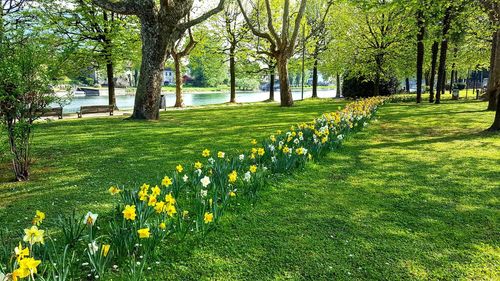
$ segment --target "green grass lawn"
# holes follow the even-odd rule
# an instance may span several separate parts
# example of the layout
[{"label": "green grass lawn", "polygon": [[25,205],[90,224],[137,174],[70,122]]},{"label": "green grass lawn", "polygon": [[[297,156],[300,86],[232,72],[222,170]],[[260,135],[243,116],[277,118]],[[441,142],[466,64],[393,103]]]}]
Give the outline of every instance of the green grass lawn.
[{"label": "green grass lawn", "polygon": [[[153,263],[148,280],[453,280],[461,279],[498,280],[500,263],[499,223],[500,135],[481,132],[493,121],[493,113],[483,111],[486,103],[445,101],[440,105],[389,104],[380,109],[377,120],[362,132],[349,139],[341,149],[330,154],[320,162],[308,164],[305,169],[290,176],[279,176],[260,196],[256,204],[245,203],[231,208],[217,229],[202,240],[192,236],[182,241],[174,240],[164,246],[164,256],[159,265]],[[37,131],[34,142],[36,159],[30,183],[6,183],[11,177],[5,160],[0,169],[0,226],[22,228],[28,225],[35,209],[45,210],[49,220],[61,211],[77,207],[81,212],[91,210],[104,213],[112,207],[112,201],[105,191],[112,184],[136,186],[145,182],[158,182],[166,170],[173,170],[176,164],[191,162],[199,158],[200,152],[205,147],[232,153],[250,148],[250,138],[262,139],[277,129],[286,129],[289,125],[302,121],[308,121],[324,112],[335,110],[345,102],[330,100],[307,100],[292,108],[281,108],[273,104],[233,106],[217,106],[191,110],[164,112],[159,122],[140,122],[122,121],[120,117],[91,118],[43,123]]]}]

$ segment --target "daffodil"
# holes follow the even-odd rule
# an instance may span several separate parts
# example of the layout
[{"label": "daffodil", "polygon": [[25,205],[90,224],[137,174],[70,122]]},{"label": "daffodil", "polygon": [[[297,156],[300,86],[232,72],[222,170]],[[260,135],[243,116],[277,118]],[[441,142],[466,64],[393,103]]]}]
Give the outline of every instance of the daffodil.
[{"label": "daffodil", "polygon": [[108,255],[110,249],[110,245],[108,244],[104,244],[103,246],[102,244],[101,251],[101,255],[105,257]]},{"label": "daffodil", "polygon": [[209,177],[205,176],[206,177],[203,177],[200,181],[203,186],[203,187],[207,187],[211,182]]},{"label": "daffodil", "polygon": [[14,271],[12,275],[13,275],[13,280],[17,280],[17,278],[25,278],[29,276],[32,276],[37,273],[37,268],[38,266],[41,262],[41,260],[34,260],[36,259],[29,257],[31,258],[25,258],[19,261],[19,268]]},{"label": "daffodil", "polygon": [[159,201],[159,203],[158,201],[154,207],[155,211],[158,213],[164,212],[163,211],[165,206],[165,202],[161,201]]},{"label": "daffodil", "polygon": [[151,196],[155,197],[159,195],[160,195],[161,191],[161,190],[158,186],[157,184],[153,189],[152,187],[152,191]]},{"label": "daffodil", "polygon": [[249,169],[250,172],[252,173],[256,173],[257,169],[257,166],[255,165],[251,165]]},{"label": "daffodil", "polygon": [[167,229],[166,228],[166,224],[163,222],[162,221],[159,225],[159,228],[163,230]]},{"label": "daffodil", "polygon": [[176,170],[178,173],[182,173],[183,169],[183,166],[180,164],[179,163],[176,167]]},{"label": "daffodil", "polygon": [[205,212],[204,217],[204,223],[207,224],[213,222],[213,214],[208,212]]},{"label": "daffodil", "polygon": [[165,201],[167,204],[168,205],[173,205],[177,202],[176,201],[171,192],[165,196]]},{"label": "daffodil", "polygon": [[154,207],[156,205],[157,201],[157,200],[156,196],[150,196],[148,202],[148,206],[150,206]]},{"label": "daffodil", "polygon": [[28,247],[24,248],[23,249],[22,244],[20,241],[18,247],[15,247],[14,251],[18,262],[24,258],[28,256],[29,256],[30,252]]},{"label": "daffodil", "polygon": [[237,179],[237,174],[236,170],[234,170],[228,175],[228,179],[230,183],[235,183]]},{"label": "daffodil", "polygon": [[263,156],[265,152],[264,148],[259,148],[258,150],[258,154],[259,156]]},{"label": "daffodil", "polygon": [[234,191],[230,191],[229,194],[230,197],[236,197],[236,193]]},{"label": "daffodil", "polygon": [[38,226],[32,226],[32,227],[28,229],[24,229],[25,235],[23,238],[23,241],[30,243],[30,245],[32,245],[38,243],[44,244],[44,230],[40,230],[36,227]]},{"label": "daffodil", "polygon": [[256,139],[252,139],[251,142],[252,145],[256,145],[257,144],[257,140]]},{"label": "daffodil", "polygon": [[166,176],[165,176],[162,181],[162,185],[163,185],[167,187],[171,185],[172,185],[172,181],[170,177]]},{"label": "daffodil", "polygon": [[33,219],[33,224],[38,226],[42,223],[46,216],[45,213],[38,210],[36,210],[36,213],[34,218]]},{"label": "daffodil", "polygon": [[138,193],[139,200],[144,201],[148,200],[148,197],[147,190],[145,190],[141,189]]},{"label": "daffodil", "polygon": [[187,182],[189,178],[186,173],[183,177],[183,181],[186,182]]},{"label": "daffodil", "polygon": [[220,158],[224,158],[225,157],[225,153],[221,151],[219,151],[217,155],[219,159]]},{"label": "daffodil", "polygon": [[175,205],[167,205],[166,210],[167,214],[171,217],[173,217],[177,212]]},{"label": "daffodil", "polygon": [[202,152],[202,156],[205,157],[209,157],[210,155],[210,150],[206,149],[205,148]]},{"label": "daffodil", "polygon": [[182,214],[183,218],[187,219],[189,215],[189,211],[185,210],[182,212]]},{"label": "daffodil", "polygon": [[85,216],[83,222],[83,223],[88,225],[89,226],[93,226],[97,220],[98,214],[93,214],[93,213],[89,211]]},{"label": "daffodil", "polygon": [[195,169],[201,169],[203,166],[201,162],[197,161],[194,165]]},{"label": "daffodil", "polygon": [[108,190],[108,191],[111,195],[115,195],[121,192],[121,191],[118,187],[114,186],[111,186]]},{"label": "daffodil", "polygon": [[127,220],[132,220],[132,221],[136,219],[136,206],[134,205],[126,205],[125,208],[122,213],[123,213],[124,218]]},{"label": "daffodil", "polygon": [[136,231],[138,232],[139,238],[143,239],[145,238],[149,238],[150,236],[150,229],[148,228],[143,228]]}]

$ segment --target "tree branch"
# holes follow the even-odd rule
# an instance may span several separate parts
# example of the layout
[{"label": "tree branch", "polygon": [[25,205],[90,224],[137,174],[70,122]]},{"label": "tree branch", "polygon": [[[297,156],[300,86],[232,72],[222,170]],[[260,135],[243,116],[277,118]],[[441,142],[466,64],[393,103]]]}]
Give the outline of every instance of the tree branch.
[{"label": "tree branch", "polygon": [[188,21],[180,26],[180,30],[186,30],[193,26],[194,26],[204,21],[223,10],[224,6],[225,0],[219,0],[219,4],[214,8],[195,19]]},{"label": "tree branch", "polygon": [[121,14],[128,15],[137,15],[141,12],[142,8],[138,1],[130,0],[92,0],[93,3],[102,8],[105,9]]}]

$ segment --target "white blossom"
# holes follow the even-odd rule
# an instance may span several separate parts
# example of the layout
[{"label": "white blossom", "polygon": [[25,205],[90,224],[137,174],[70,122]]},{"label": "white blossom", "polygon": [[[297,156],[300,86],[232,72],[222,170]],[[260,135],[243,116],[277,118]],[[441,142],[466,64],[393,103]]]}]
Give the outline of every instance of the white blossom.
[{"label": "white blossom", "polygon": [[183,181],[186,182],[187,182],[189,178],[188,177],[186,173],[183,177]]},{"label": "white blossom", "polygon": [[249,182],[251,178],[251,174],[250,171],[247,171],[244,175],[244,181]]},{"label": "white blossom", "polygon": [[85,224],[93,226],[94,225],[96,220],[98,216],[98,214],[93,214],[92,212],[88,212],[85,216],[83,222]]},{"label": "white blossom", "polygon": [[211,182],[209,177],[206,176],[204,177],[199,181],[202,183],[203,187],[207,187]]}]

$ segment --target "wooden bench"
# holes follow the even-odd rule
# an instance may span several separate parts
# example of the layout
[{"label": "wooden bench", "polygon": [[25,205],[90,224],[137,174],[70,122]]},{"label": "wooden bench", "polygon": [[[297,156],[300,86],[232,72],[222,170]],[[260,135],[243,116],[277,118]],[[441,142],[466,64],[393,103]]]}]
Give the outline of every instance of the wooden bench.
[{"label": "wooden bench", "polygon": [[63,108],[61,107],[53,107],[51,108],[47,108],[43,111],[41,115],[42,117],[57,116],[59,120],[63,118]]},{"label": "wooden bench", "polygon": [[80,111],[77,112],[78,116],[78,118],[82,118],[83,113],[84,114],[93,113],[110,113],[110,116],[113,116],[114,106],[112,105],[97,105],[93,106],[82,106],[80,107]]}]

